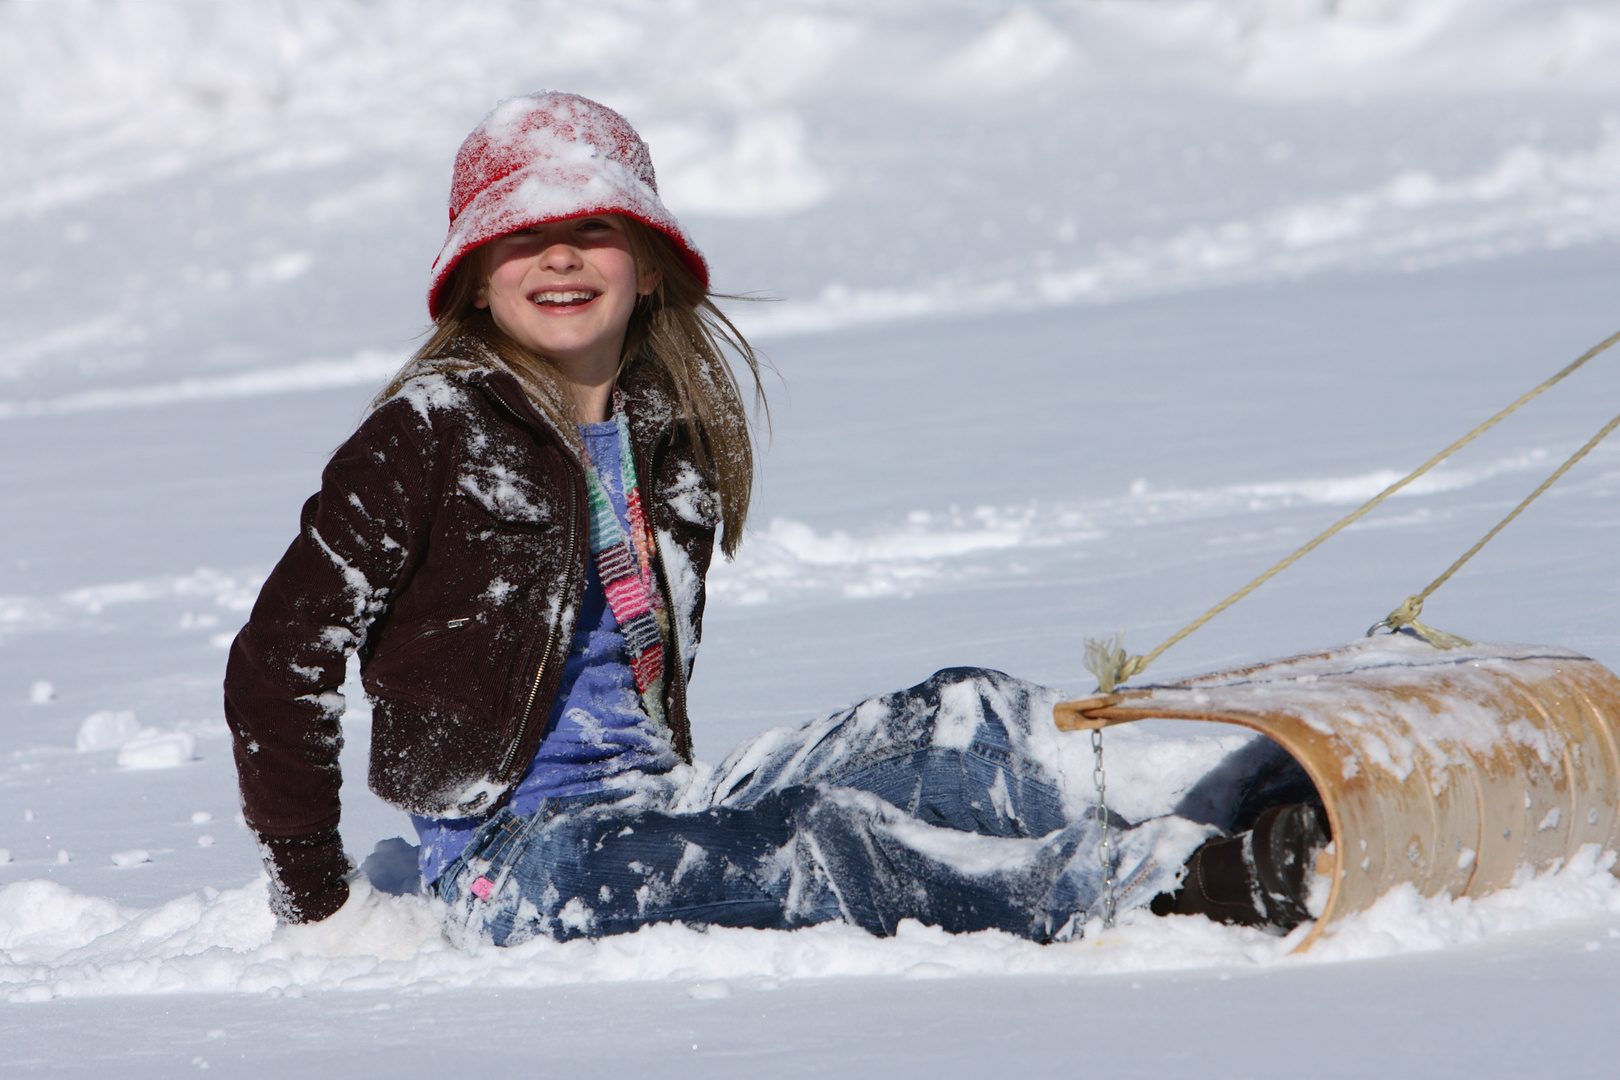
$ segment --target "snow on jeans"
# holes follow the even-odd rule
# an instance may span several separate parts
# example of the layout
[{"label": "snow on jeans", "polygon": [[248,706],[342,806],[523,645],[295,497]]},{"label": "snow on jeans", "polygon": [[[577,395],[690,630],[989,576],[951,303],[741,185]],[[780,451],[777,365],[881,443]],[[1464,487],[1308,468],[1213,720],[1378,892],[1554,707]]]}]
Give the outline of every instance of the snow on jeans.
[{"label": "snow on jeans", "polygon": [[[1071,937],[1102,907],[1101,826],[1091,807],[1066,817],[1057,776],[1041,759],[1053,757],[1049,715],[1051,693],[1001,674],[979,669],[949,669],[910,689],[874,699],[802,728],[771,730],[743,744],[716,771],[693,811],[648,806],[644,797],[606,792],[551,800],[526,818],[503,809],[491,818],[433,886],[450,907],[450,924],[467,935],[510,946],[540,935],[560,939],[623,933],[654,922],[787,929],[838,919],[887,936],[907,917],[960,933],[995,928],[1040,942]],[[1119,908],[1140,906],[1174,886],[1184,860],[1215,830],[1171,815],[1134,824],[1111,815]]]}]

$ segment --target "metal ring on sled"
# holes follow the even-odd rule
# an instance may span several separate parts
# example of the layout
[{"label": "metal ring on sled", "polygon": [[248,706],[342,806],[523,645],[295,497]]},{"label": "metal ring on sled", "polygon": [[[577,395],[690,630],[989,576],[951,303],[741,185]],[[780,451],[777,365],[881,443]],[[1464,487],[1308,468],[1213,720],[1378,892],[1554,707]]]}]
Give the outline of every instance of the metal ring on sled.
[{"label": "metal ring on sled", "polygon": [[1410,881],[1422,895],[1480,896],[1509,885],[1522,868],[1546,871],[1590,843],[1614,850],[1620,833],[1620,679],[1596,661],[1563,649],[1531,646],[1483,645],[1444,651],[1404,636],[1391,636],[1247,668],[1058,704],[1053,716],[1062,730],[1086,730],[1154,717],[1242,725],[1273,739],[1307,771],[1325,805],[1335,842],[1316,867],[1333,882],[1326,908],[1297,951],[1306,950],[1334,921],[1368,908],[1390,888]]}]

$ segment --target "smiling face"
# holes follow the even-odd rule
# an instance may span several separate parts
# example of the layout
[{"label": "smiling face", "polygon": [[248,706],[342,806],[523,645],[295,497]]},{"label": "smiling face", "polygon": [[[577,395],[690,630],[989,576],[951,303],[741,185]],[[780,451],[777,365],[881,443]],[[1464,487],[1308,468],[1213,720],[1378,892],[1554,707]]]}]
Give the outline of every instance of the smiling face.
[{"label": "smiling face", "polygon": [[655,268],[638,275],[624,223],[617,215],[603,214],[546,223],[491,241],[487,251],[488,280],[475,296],[475,306],[488,309],[496,325],[519,344],[552,362],[564,377],[582,389],[610,389],[620,361],[629,320],[638,295],[651,294],[660,280]]}]

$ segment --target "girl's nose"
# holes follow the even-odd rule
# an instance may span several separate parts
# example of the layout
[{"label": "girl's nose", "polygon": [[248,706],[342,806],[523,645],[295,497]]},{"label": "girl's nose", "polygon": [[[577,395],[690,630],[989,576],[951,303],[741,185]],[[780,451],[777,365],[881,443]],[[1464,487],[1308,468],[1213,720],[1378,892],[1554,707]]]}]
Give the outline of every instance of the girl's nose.
[{"label": "girl's nose", "polygon": [[571,245],[562,243],[553,243],[540,253],[539,266],[543,269],[558,273],[569,273],[583,268],[583,260],[578,249]]}]

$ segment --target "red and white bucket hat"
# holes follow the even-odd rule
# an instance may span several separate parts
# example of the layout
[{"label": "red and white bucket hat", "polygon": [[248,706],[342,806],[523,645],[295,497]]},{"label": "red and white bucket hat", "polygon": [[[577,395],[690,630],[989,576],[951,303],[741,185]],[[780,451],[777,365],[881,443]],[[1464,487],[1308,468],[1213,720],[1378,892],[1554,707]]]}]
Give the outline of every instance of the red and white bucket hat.
[{"label": "red and white bucket hat", "polygon": [[544,92],[510,99],[499,104],[465,140],[456,158],[449,202],[450,225],[447,239],[433,266],[428,303],[430,317],[439,317],[449,275],[466,255],[481,244],[534,225],[591,214],[616,213],[636,220],[666,235],[706,289],[710,277],[705,259],[659,197],[648,147],[624,118],[601,104],[574,94]]}]

